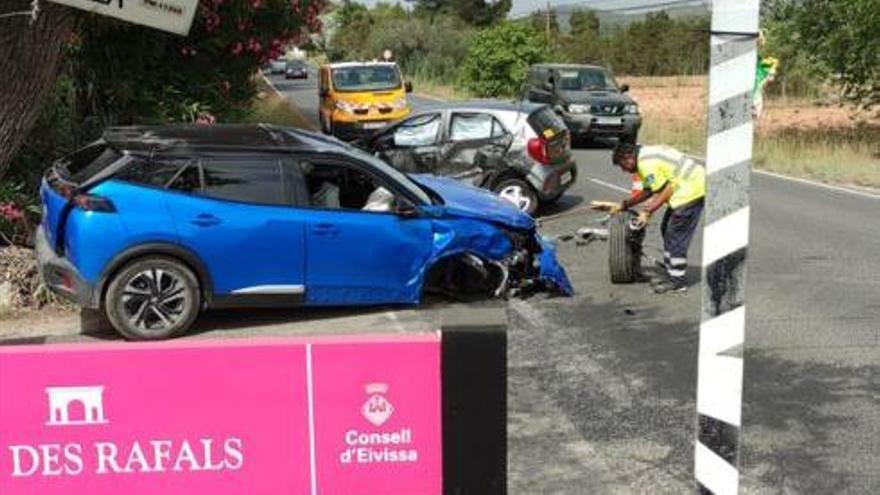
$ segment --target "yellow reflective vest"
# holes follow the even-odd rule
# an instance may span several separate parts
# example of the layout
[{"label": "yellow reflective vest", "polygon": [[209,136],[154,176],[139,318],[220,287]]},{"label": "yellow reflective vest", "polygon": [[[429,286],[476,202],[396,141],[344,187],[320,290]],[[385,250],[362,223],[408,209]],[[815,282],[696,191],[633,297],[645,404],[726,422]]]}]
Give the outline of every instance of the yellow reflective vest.
[{"label": "yellow reflective vest", "polygon": [[705,168],[701,163],[673,148],[668,146],[642,146],[639,151],[637,169],[638,174],[642,180],[644,187],[655,193],[663,189],[667,183],[672,187],[673,193],[667,204],[674,209],[702,198],[705,194]]}]

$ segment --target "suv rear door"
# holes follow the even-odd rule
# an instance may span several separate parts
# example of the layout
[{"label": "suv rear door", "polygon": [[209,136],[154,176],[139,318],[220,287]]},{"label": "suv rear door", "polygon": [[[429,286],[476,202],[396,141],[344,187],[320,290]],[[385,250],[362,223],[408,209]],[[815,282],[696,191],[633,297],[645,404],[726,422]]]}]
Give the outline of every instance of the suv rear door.
[{"label": "suv rear door", "polygon": [[184,170],[171,185],[167,201],[181,243],[199,256],[210,271],[217,304],[240,301],[250,304],[265,302],[295,303],[302,300],[304,289],[304,216],[301,210],[294,208],[295,195],[291,177],[285,170],[281,156],[269,154],[228,154],[204,157]]}]

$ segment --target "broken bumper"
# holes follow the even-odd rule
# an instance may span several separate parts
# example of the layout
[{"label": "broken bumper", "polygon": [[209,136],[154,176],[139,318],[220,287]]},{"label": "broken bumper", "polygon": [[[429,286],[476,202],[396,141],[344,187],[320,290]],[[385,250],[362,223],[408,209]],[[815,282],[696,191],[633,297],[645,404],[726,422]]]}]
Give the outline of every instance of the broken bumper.
[{"label": "broken bumper", "polygon": [[528,242],[514,242],[514,250],[501,262],[495,264],[503,267],[504,273],[503,281],[494,294],[500,296],[517,295],[525,295],[540,291],[545,291],[564,296],[572,296],[574,292],[572,285],[563,266],[558,262],[555,244],[534,232],[534,238]]},{"label": "broken bumper", "polygon": [[556,247],[549,240],[539,237],[538,241],[542,249],[538,257],[539,277],[543,284],[561,294],[567,296],[571,296],[575,293],[565,270],[559,262],[556,253]]}]

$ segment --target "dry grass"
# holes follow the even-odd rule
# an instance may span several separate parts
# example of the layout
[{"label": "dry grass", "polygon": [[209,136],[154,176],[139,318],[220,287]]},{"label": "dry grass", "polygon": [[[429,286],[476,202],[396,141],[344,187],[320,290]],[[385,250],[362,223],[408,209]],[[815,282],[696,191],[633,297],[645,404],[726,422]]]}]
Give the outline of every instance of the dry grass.
[{"label": "dry grass", "polygon": [[413,85],[415,93],[445,100],[465,100],[475,98],[472,94],[453,85],[435,82],[429,79],[425,79],[415,76],[410,79]]},{"label": "dry grass", "polygon": [[55,310],[63,312],[72,310],[73,306],[48,290],[39,274],[35,257],[32,249],[18,246],[0,246],[0,320],[15,318],[33,311]]},{"label": "dry grass", "polygon": [[[756,126],[755,151],[755,166],[760,169],[832,183],[880,188],[880,115],[857,110],[853,107],[820,105],[809,100],[769,100],[761,119]],[[706,77],[672,77],[668,78],[625,78],[631,86],[631,94],[639,102],[644,118],[640,141],[647,143],[666,143],[700,155],[705,151]]]},{"label": "dry grass", "polygon": [[266,82],[263,78],[258,76],[257,81],[258,93],[252,108],[252,112],[247,121],[253,123],[267,123],[276,124],[282,126],[288,126],[306,129],[313,129],[313,125],[309,122],[295,106],[291,104],[271,87]]}]

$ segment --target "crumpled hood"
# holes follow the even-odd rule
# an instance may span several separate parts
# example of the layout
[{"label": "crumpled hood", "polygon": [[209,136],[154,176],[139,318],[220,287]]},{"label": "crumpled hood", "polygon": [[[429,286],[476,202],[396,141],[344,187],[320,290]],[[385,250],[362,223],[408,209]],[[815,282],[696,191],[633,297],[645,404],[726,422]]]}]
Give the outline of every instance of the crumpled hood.
[{"label": "crumpled hood", "polygon": [[522,212],[509,202],[486,190],[477,188],[449,178],[425,174],[413,174],[409,176],[422,185],[434,191],[443,198],[446,212],[451,215],[488,221],[516,229],[532,229],[535,225],[534,219],[526,213]]},{"label": "crumpled hood", "polygon": [[568,104],[574,103],[578,104],[605,105],[634,104],[634,100],[628,96],[624,94],[612,91],[560,91],[561,98]]}]

